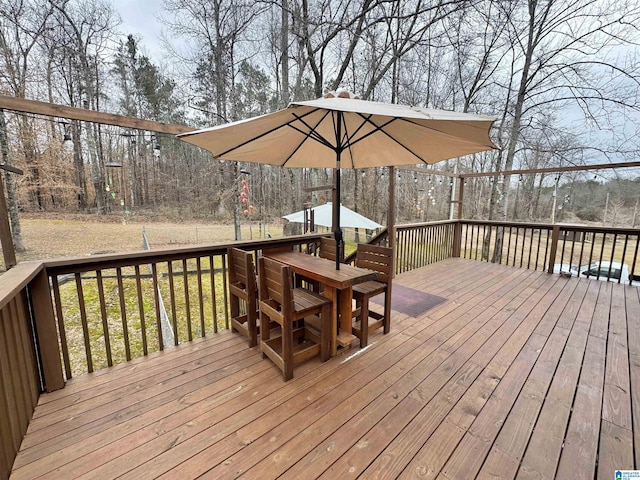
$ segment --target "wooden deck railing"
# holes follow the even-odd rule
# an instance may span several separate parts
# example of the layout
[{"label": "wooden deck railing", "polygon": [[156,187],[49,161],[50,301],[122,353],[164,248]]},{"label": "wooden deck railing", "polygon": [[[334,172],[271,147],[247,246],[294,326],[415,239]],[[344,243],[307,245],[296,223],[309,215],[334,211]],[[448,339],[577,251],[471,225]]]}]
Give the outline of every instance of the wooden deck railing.
[{"label": "wooden deck railing", "polygon": [[[399,225],[395,227],[396,239],[395,272],[399,274],[414,269],[454,256],[455,236],[457,221],[439,221],[415,224]],[[368,242],[369,244],[389,246],[388,230],[385,228]],[[345,258],[345,263],[354,263],[356,252],[354,252]]]},{"label": "wooden deck railing", "polygon": [[[561,265],[562,270],[570,271],[572,267],[582,266],[583,271],[587,265],[597,264],[606,266],[609,270],[604,276],[619,283],[628,282],[634,285],[640,284],[640,259],[638,253],[640,238],[640,229],[583,226],[577,225],[498,222],[463,220],[460,224],[461,235],[460,246],[460,257],[544,271],[551,273]],[[612,261],[628,266],[628,272],[615,278],[613,274]]]},{"label": "wooden deck railing", "polygon": [[120,363],[165,348],[162,331],[159,296],[169,299],[168,314],[174,345],[229,327],[226,275],[226,250],[231,245],[258,253],[261,249],[287,246],[305,248],[323,235],[306,235],[293,237],[189,248],[183,248],[22,263],[0,276],[0,480],[7,479],[41,393],[63,388],[66,380],[78,375]]},{"label": "wooden deck railing", "polygon": [[45,390],[51,391],[61,388],[64,384],[62,377],[58,352],[57,338],[50,299],[49,287],[42,262],[26,262],[18,265],[0,277],[0,479],[8,478],[14,460],[26,431],[41,392]]},{"label": "wooden deck railing", "polygon": [[396,231],[396,247],[395,270],[397,274],[421,267],[454,256],[454,241],[456,221],[441,221],[397,226]]},{"label": "wooden deck railing", "polygon": [[[170,328],[173,335],[169,344],[179,344],[229,327],[226,275],[226,249],[232,245],[259,253],[262,249],[292,245],[302,249],[314,244],[323,234],[301,236],[219,245],[160,250],[25,263],[20,264],[0,277],[0,480],[7,478],[41,392],[62,389],[66,379],[161,350],[167,345],[162,326]],[[576,265],[612,261],[628,264],[631,284],[638,284],[640,230],[539,224],[455,220],[396,226],[396,272],[400,273],[453,256],[501,263],[518,267],[552,271],[555,264]],[[164,298],[167,315],[161,315],[160,297]],[[383,233],[376,242],[389,241]]]},{"label": "wooden deck railing", "polygon": [[466,220],[461,223],[461,238],[460,257],[536,270],[546,270],[549,261],[552,236],[552,226],[543,224],[481,221]]}]

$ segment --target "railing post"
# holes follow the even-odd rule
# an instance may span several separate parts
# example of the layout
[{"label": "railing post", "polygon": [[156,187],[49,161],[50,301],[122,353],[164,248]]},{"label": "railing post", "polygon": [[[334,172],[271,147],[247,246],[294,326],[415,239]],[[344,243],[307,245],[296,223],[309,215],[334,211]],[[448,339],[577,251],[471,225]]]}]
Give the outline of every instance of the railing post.
[{"label": "railing post", "polygon": [[48,276],[44,268],[33,280],[30,284],[30,293],[38,342],[37,346],[41,361],[43,378],[46,391],[50,392],[63,388],[65,384],[60,357],[57,332]]},{"label": "railing post", "polygon": [[550,250],[548,267],[547,272],[551,274],[553,271],[556,259],[558,243],[560,234],[560,226],[554,223],[552,231],[552,238]]},{"label": "railing post", "polygon": [[461,247],[462,227],[462,223],[459,218],[454,225],[453,245],[452,252],[452,257],[456,258],[460,257],[461,253]]}]

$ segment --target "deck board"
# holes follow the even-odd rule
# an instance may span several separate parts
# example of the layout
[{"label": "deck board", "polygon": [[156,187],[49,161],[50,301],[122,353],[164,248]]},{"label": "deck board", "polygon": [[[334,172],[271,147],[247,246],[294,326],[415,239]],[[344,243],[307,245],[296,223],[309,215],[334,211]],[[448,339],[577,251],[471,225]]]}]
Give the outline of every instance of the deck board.
[{"label": "deck board", "polygon": [[259,478],[486,478],[553,478],[611,476],[614,469],[637,469],[640,430],[640,294],[638,288],[460,259],[450,259],[396,276],[394,282],[448,299],[416,318],[393,311],[391,334],[373,333],[368,348],[347,350],[323,364],[317,358],[296,367],[294,379],[284,383],[276,367],[261,357],[257,348],[249,349],[242,338],[227,331],[70,381],[64,390],[42,395],[13,468],[12,479],[39,478]]}]

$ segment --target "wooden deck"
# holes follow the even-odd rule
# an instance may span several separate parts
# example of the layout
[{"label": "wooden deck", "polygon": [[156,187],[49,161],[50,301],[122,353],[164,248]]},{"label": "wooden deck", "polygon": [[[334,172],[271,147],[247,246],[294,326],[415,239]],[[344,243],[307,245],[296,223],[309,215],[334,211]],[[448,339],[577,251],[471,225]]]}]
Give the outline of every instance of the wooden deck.
[{"label": "wooden deck", "polygon": [[638,288],[457,259],[451,259],[397,276],[395,282],[449,299],[417,318],[394,313],[391,334],[374,333],[367,349],[353,348],[323,364],[314,360],[296,368],[294,379],[284,384],[278,369],[238,336],[227,332],[74,380],[63,390],[42,396],[14,466],[13,478],[195,478],[297,479],[396,478],[614,478],[614,470],[640,467],[640,297]]}]

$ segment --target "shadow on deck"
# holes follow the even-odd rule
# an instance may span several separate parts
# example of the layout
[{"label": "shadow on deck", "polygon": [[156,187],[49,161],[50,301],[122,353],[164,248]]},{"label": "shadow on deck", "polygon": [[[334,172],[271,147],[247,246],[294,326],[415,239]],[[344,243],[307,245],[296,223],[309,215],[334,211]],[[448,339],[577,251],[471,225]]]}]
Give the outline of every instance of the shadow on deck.
[{"label": "shadow on deck", "polygon": [[63,390],[41,396],[15,464],[12,478],[138,478],[328,478],[471,478],[478,476],[557,478],[613,478],[615,469],[637,469],[639,460],[640,301],[639,288],[458,259],[450,259],[397,276],[394,282],[448,299],[416,318],[394,312],[391,334],[373,334],[369,348],[347,350],[324,364],[314,360],[296,368],[294,379],[284,384],[277,367],[228,331],[70,381]]}]

